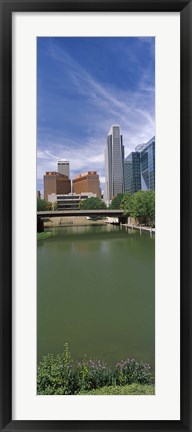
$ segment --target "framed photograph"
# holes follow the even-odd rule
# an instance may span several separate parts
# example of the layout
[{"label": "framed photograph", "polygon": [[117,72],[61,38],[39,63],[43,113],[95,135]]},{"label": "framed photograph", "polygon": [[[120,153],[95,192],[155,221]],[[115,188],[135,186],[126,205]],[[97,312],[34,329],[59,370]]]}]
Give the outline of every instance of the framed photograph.
[{"label": "framed photograph", "polygon": [[165,430],[192,431],[191,416],[191,309],[190,284],[191,150],[191,30],[192,0],[164,1],[64,1],[1,1],[1,118],[2,122],[1,147],[1,229],[2,237],[1,260],[1,351],[0,422],[1,430],[93,430]]}]

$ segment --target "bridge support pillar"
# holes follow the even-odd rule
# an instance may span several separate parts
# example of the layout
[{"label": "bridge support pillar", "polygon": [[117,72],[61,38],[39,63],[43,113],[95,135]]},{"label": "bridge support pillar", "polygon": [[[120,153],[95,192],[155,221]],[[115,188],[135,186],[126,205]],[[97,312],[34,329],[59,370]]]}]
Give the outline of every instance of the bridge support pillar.
[{"label": "bridge support pillar", "polygon": [[37,231],[38,233],[43,232],[44,232],[44,223],[42,219],[40,219],[42,218],[38,216],[37,219]]},{"label": "bridge support pillar", "polygon": [[126,224],[128,220],[127,216],[120,216],[119,219],[119,225],[122,224]]}]

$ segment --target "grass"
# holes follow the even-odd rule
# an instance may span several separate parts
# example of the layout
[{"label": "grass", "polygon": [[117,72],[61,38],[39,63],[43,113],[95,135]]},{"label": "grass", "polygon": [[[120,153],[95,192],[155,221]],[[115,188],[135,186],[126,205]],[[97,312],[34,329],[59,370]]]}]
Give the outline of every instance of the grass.
[{"label": "grass", "polygon": [[43,240],[53,235],[52,232],[48,231],[44,231],[46,232],[37,233],[37,240]]},{"label": "grass", "polygon": [[155,387],[153,384],[147,385],[133,384],[129,384],[131,385],[121,386],[109,386],[98,388],[94,390],[88,391],[82,391],[78,394],[80,395],[154,395],[155,393]]}]

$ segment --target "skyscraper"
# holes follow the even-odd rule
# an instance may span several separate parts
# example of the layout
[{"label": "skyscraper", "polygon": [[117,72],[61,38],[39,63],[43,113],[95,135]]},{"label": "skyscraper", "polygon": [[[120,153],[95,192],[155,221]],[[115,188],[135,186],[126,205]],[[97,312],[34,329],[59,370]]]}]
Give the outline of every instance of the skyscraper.
[{"label": "skyscraper", "polygon": [[57,169],[58,173],[68,176],[69,179],[70,176],[69,161],[65,160],[60,160],[58,161],[57,162]]},{"label": "skyscraper", "polygon": [[132,152],[125,158],[124,163],[124,171],[125,189],[125,193],[134,193],[141,189],[141,182],[140,161],[140,153],[138,152]]},{"label": "skyscraper", "polygon": [[112,199],[119,193],[124,193],[124,168],[123,164],[124,158],[124,153],[123,138],[120,132],[120,125],[112,125],[109,131],[109,133],[107,138],[107,142],[105,150],[105,185],[104,200],[108,205]]},{"label": "skyscraper", "polygon": [[146,143],[138,145],[135,149],[136,151],[129,154],[126,158],[124,162],[124,172],[125,188],[125,192],[133,193],[139,190],[155,190],[155,136]]},{"label": "skyscraper", "polygon": [[141,189],[144,190],[155,190],[155,137],[152,137],[146,144],[141,147],[143,148],[138,148],[141,146],[136,146],[135,150],[140,152],[140,161],[141,183]]}]

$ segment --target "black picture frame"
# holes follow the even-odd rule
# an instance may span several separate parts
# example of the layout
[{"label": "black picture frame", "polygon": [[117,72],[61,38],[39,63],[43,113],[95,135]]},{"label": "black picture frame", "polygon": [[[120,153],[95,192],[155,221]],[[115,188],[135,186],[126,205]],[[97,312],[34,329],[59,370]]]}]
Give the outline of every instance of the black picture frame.
[{"label": "black picture frame", "polygon": [[[76,431],[80,430],[101,431],[107,430],[141,431],[192,431],[192,358],[191,354],[192,340],[192,334],[191,279],[192,271],[190,267],[192,244],[192,231],[190,225],[192,213],[191,209],[192,203],[191,195],[192,187],[192,176],[190,170],[192,166],[192,120],[191,116],[192,80],[192,0],[131,0],[118,1],[111,0],[107,1],[97,0],[80,1],[50,0],[0,0],[1,57],[0,96],[1,134],[0,156],[1,172],[0,190],[1,222],[1,262],[0,273],[1,277],[0,298],[0,423],[0,431]],[[180,237],[181,243],[181,374],[181,413],[179,421],[32,421],[12,421],[12,223],[13,219],[11,202],[12,190],[11,158],[12,152],[12,12],[26,12],[88,11],[115,12],[127,11],[142,12],[180,12],[181,32],[181,145],[181,233]]]}]

